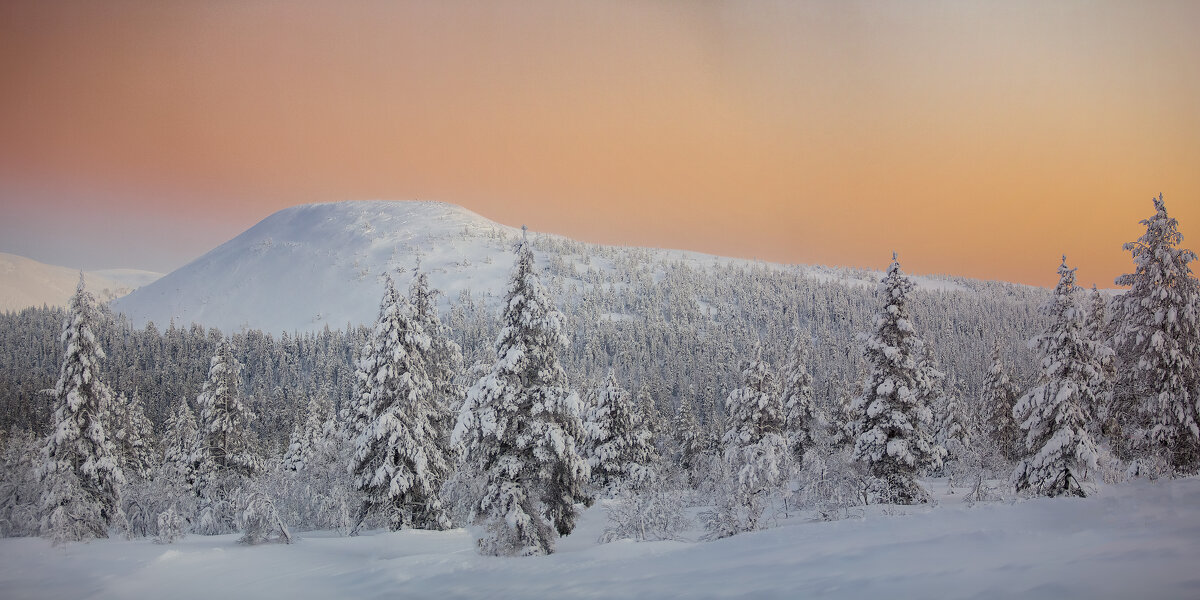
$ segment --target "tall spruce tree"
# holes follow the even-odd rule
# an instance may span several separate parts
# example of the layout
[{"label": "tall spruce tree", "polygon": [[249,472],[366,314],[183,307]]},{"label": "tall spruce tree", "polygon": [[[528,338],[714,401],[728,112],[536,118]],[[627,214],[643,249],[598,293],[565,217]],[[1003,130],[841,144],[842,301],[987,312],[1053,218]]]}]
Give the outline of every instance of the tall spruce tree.
[{"label": "tall spruce tree", "polygon": [[101,378],[100,361],[106,356],[95,335],[101,318],[92,296],[85,288],[82,273],[76,291],[70,302],[60,339],[65,349],[58,380],[53,390],[54,406],[54,426],[47,438],[39,474],[42,485],[42,532],[57,543],[107,537],[109,526],[124,524],[119,497],[119,488],[124,482],[119,456],[105,429],[105,422],[113,400],[111,391]]},{"label": "tall spruce tree", "polygon": [[690,474],[697,465],[701,456],[705,451],[703,436],[699,422],[695,414],[691,399],[695,391],[682,396],[674,418],[672,432],[677,453],[675,460],[678,466]]},{"label": "tall spruce tree", "polygon": [[[727,515],[723,516],[724,523],[711,532],[719,537],[742,531],[752,531],[760,528],[762,515],[768,503],[767,498],[780,484],[785,477],[789,453],[785,432],[786,417],[778,383],[766,362],[757,357],[747,363],[742,373],[742,387],[731,392],[726,401],[729,428],[723,437],[725,459],[729,465],[733,479],[728,499],[718,499]],[[710,530],[715,529],[710,521]]]},{"label": "tall spruce tree", "polygon": [[1139,239],[1123,246],[1131,253],[1136,266],[1135,272],[1117,277],[1116,284],[1131,288],[1115,300],[1116,341],[1120,374],[1116,403],[1126,435],[1142,429],[1151,451],[1163,457],[1180,474],[1200,472],[1200,330],[1200,286],[1189,264],[1197,259],[1194,252],[1179,247],[1183,240],[1176,219],[1169,217],[1161,195],[1154,199],[1155,215],[1140,222],[1148,229]]},{"label": "tall spruce tree", "polygon": [[1044,333],[1031,341],[1029,345],[1040,354],[1042,372],[1038,385],[1016,401],[1013,415],[1025,433],[1025,457],[1018,464],[1012,476],[1017,490],[1045,496],[1075,495],[1086,496],[1088,492],[1089,471],[1095,471],[1098,449],[1088,431],[1096,395],[1091,386],[1100,374],[1099,353],[1102,347],[1084,334],[1081,311],[1076,302],[1075,269],[1067,267],[1065,255],[1058,271],[1060,278],[1051,301],[1045,309],[1050,325]]},{"label": "tall spruce tree", "polygon": [[981,401],[982,411],[988,434],[997,445],[1002,456],[1009,461],[1013,461],[1023,454],[1024,445],[1020,428],[1013,417],[1013,409],[1019,394],[1016,386],[1011,383],[1002,363],[1000,347],[998,342],[992,351],[992,364],[985,378]]},{"label": "tall spruce tree", "polygon": [[826,426],[814,402],[811,376],[808,370],[809,350],[810,342],[808,334],[796,336],[796,341],[791,352],[791,359],[787,370],[784,375],[782,398],[785,414],[785,429],[788,446],[796,460],[802,459],[805,452],[813,446],[814,432]]},{"label": "tall spruce tree", "polygon": [[[256,416],[246,405],[240,392],[242,365],[234,355],[230,342],[222,338],[210,363],[209,373],[196,402],[199,413],[198,430],[192,456],[197,491],[211,502],[223,499],[232,491],[227,485],[238,485],[230,481],[224,481],[227,476],[243,479],[250,477],[262,470],[262,460],[257,454],[249,424]],[[222,489],[212,489],[213,485]],[[219,531],[219,527],[209,532]]]},{"label": "tall spruce tree", "polygon": [[414,277],[409,293],[410,301],[414,308],[414,317],[430,339],[430,347],[423,355],[426,371],[433,387],[431,410],[437,413],[436,418],[442,437],[439,441],[443,448],[449,448],[449,440],[456,418],[465,398],[465,388],[457,381],[463,369],[464,360],[461,348],[451,338],[451,329],[441,321],[435,300],[439,292],[429,286],[426,274],[419,270]]},{"label": "tall spruce tree", "polygon": [[408,298],[398,292],[389,276],[372,338],[358,364],[357,379],[360,408],[365,411],[365,417],[356,438],[352,469],[356,487],[366,496],[356,527],[372,510],[382,510],[388,516],[390,528],[448,529],[451,524],[440,497],[441,486],[450,472],[443,432],[444,410],[437,402],[427,368],[427,354],[430,349],[430,338],[416,317],[414,308]]},{"label": "tall spruce tree", "polygon": [[645,482],[649,476],[649,470],[656,453],[651,440],[651,434],[640,414],[633,405],[628,393],[616,379],[615,370],[610,369],[604,387],[597,393],[595,404],[588,409],[585,424],[587,458],[593,483],[601,489],[629,481],[636,483]]},{"label": "tall spruce tree", "polygon": [[467,461],[485,480],[483,493],[475,509],[475,521],[486,526],[489,534],[478,542],[481,553],[497,555],[537,555],[553,553],[555,536],[572,532],[577,514],[576,503],[587,500],[584,489],[589,477],[589,467],[576,448],[583,440],[579,395],[571,389],[556,353],[568,346],[562,315],[554,308],[536,272],[531,246],[523,239],[516,248],[516,260],[503,306],[502,327],[495,344],[496,359],[489,372],[469,389],[453,438],[465,447]]},{"label": "tall spruce tree", "polygon": [[145,414],[143,406],[136,391],[129,399],[123,394],[118,395],[108,412],[109,420],[106,427],[120,460],[123,473],[127,478],[133,476],[144,479],[149,476],[152,469],[155,465],[152,426]]},{"label": "tall spruce tree", "polygon": [[907,305],[913,283],[903,275],[895,255],[878,289],[883,303],[872,335],[864,337],[864,356],[870,369],[862,387],[862,394],[854,400],[851,409],[858,419],[853,458],[867,465],[876,482],[876,493],[881,501],[908,504],[928,501],[928,492],[915,480],[922,467],[939,467],[941,455],[932,435],[933,413],[926,403],[927,391],[930,387],[927,371],[921,368],[920,359],[924,345],[915,330]]},{"label": "tall spruce tree", "polygon": [[164,474],[169,478],[187,482],[189,486],[192,482],[192,473],[191,454],[197,443],[198,430],[195,417],[185,398],[181,398],[169,415],[164,425],[164,432],[162,438],[162,457],[161,464]]}]

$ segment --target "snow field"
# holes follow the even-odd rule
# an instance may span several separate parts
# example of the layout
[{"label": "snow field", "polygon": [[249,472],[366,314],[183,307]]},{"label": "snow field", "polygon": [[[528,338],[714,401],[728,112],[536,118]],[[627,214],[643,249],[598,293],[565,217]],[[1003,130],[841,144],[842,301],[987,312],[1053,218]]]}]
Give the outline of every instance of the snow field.
[{"label": "snow field", "polygon": [[445,598],[733,598],[1087,598],[1192,599],[1200,597],[1200,477],[1168,481],[1138,481],[1104,488],[1090,498],[1050,498],[964,505],[961,492],[947,496],[943,480],[927,481],[940,504],[910,507],[871,506],[862,517],[826,523],[794,517],[771,529],[710,542],[595,543],[606,521],[602,501],[585,512],[575,533],[561,540],[555,555],[507,559],[477,555],[468,530],[375,532],[351,539],[327,532],[309,532],[293,545],[240,546],[236,534],[210,537],[192,535],[172,545],[157,545],[147,540],[110,539],[55,547],[39,538],[0,539],[0,596],[7,598]]}]

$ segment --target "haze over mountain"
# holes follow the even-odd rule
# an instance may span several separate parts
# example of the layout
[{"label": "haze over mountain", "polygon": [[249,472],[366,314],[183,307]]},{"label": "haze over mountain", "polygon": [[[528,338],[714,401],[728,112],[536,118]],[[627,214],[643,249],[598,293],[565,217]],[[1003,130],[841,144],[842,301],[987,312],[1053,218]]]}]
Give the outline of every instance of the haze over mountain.
[{"label": "haze over mountain", "polygon": [[[228,331],[255,328],[271,332],[312,331],[373,322],[383,287],[383,273],[405,273],[417,266],[429,273],[430,283],[442,292],[443,307],[465,290],[489,303],[499,302],[512,263],[512,245],[522,233],[519,229],[501,225],[453,204],[423,201],[356,201],[303,205],[278,211],[238,236],[179,269],[113,303],[114,311],[123,312],[139,327],[150,320],[163,327],[173,320],[180,327],[194,322]],[[532,232],[541,261],[566,261],[575,286],[587,285],[581,276],[590,269],[614,271],[613,262],[591,258],[612,253],[641,256],[652,261],[680,261],[697,269],[718,264],[761,265],[776,269],[798,270],[810,278],[855,286],[875,286],[879,274],[861,270],[779,265],[724,258],[684,251],[600,246]],[[925,289],[965,289],[960,282],[934,277],[915,277],[918,286]]]},{"label": "haze over mountain", "polygon": [[[66,306],[77,285],[80,271],[72,268],[47,264],[14,254],[0,253],[0,311],[18,311],[28,307],[53,306]],[[102,301],[108,301],[126,295],[138,287],[152,282],[162,277],[162,273],[133,269],[107,269],[84,272],[86,286]]]}]

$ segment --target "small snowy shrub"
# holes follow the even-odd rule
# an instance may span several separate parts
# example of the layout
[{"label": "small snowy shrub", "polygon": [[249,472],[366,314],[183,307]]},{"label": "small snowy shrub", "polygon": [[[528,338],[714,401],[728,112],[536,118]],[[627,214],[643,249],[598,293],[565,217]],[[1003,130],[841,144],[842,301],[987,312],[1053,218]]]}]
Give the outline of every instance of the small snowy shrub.
[{"label": "small snowy shrub", "polygon": [[681,492],[669,485],[666,478],[652,477],[644,485],[625,485],[619,487],[615,498],[607,504],[608,523],[599,541],[604,544],[619,539],[632,539],[639,541],[677,540],[690,523],[683,511],[684,504]]},{"label": "small snowy shrub", "polygon": [[174,506],[171,506],[157,516],[157,532],[154,538],[155,544],[170,544],[186,536],[184,531],[186,523],[180,514],[175,510]]},{"label": "small snowy shrub", "polygon": [[264,492],[253,490],[240,495],[239,500],[239,510],[237,514],[237,524],[243,535],[238,541],[243,544],[254,545],[266,542],[281,542],[287,544],[292,543],[292,537],[287,527],[280,517],[273,501]]}]

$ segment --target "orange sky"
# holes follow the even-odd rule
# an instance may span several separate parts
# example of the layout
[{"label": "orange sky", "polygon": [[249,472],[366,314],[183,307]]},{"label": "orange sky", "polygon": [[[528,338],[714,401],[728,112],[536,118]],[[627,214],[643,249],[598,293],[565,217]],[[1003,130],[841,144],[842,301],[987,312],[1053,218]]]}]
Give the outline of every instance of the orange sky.
[{"label": "orange sky", "polygon": [[776,261],[883,267],[897,249],[907,270],[1052,285],[1060,254],[1066,253],[1084,285],[1110,286],[1114,276],[1132,268],[1120,244],[1136,238],[1160,190],[1185,234],[1200,231],[1200,10],[1198,2],[712,2],[699,0],[606,2],[336,2],[288,1],[8,2],[0,8],[0,249],[73,266],[177,267],[278,209],[305,202],[377,198],[447,200],[500,221],[596,242],[672,247]]}]

